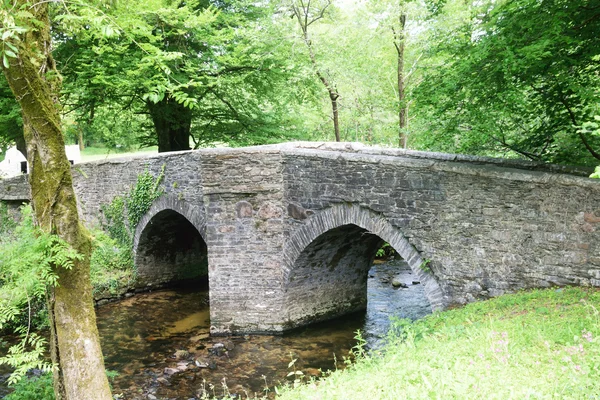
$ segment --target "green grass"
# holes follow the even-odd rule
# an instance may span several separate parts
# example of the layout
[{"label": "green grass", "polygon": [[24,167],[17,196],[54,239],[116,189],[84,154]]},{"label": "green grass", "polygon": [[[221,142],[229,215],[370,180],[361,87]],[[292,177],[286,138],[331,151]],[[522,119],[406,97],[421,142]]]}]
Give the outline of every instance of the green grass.
[{"label": "green grass", "polygon": [[279,399],[558,399],[600,399],[600,327],[599,322],[600,292],[594,289],[565,288],[525,292],[504,296],[488,301],[471,304],[463,308],[435,314],[418,322],[403,327],[403,334],[390,337],[390,342],[382,354],[364,357],[348,368],[335,372],[318,382],[310,382],[295,389],[281,388]]},{"label": "green grass", "polygon": [[153,154],[158,154],[158,146],[153,146],[134,150],[121,151],[118,149],[110,149],[103,147],[86,147],[81,153],[81,162],[86,162],[90,161],[101,160],[111,158],[118,158],[132,156],[136,155]]}]

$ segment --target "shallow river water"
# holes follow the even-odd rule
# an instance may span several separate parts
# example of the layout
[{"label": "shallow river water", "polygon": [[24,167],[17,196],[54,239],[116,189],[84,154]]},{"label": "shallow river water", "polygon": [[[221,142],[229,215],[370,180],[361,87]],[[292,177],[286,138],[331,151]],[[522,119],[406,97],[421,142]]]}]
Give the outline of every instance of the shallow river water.
[{"label": "shallow river water", "polygon": [[[247,394],[261,394],[286,380],[286,376],[293,370],[302,371],[305,376],[320,376],[320,371],[342,368],[351,348],[356,345],[356,331],[360,329],[371,348],[381,344],[389,327],[390,317],[418,319],[431,312],[429,303],[424,295],[422,286],[414,281],[410,271],[403,261],[393,261],[374,265],[369,273],[368,286],[368,311],[299,329],[282,336],[247,335],[236,337],[209,337],[209,310],[207,290],[171,289],[142,294],[117,302],[102,306],[97,309],[98,324],[107,368],[119,373],[113,381],[113,393],[121,395],[121,399],[198,399],[205,390],[220,396],[229,393],[245,398]],[[393,289],[391,281],[395,277],[406,284],[408,288]],[[298,359],[290,369],[288,365],[292,359]]]}]

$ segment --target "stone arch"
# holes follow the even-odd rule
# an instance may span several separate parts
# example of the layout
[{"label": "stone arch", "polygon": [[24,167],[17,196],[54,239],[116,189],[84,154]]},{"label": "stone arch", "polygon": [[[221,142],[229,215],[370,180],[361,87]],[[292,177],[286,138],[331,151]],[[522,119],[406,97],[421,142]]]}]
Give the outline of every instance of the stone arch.
[{"label": "stone arch", "polygon": [[180,281],[208,274],[208,263],[206,238],[206,223],[203,211],[199,208],[179,199],[173,195],[163,195],[155,201],[138,223],[134,236],[134,262],[137,269],[137,286],[154,286],[176,281]]},{"label": "stone arch", "polygon": [[[444,309],[443,294],[440,286],[432,274],[422,269],[423,258],[404,236],[400,230],[379,214],[356,204],[336,204],[309,217],[304,224],[291,234],[284,247],[284,263],[283,280],[290,327],[297,326],[330,318],[364,308],[366,303],[366,276],[378,248],[386,240],[408,264],[423,286],[425,294],[434,310]],[[341,278],[334,272],[338,264],[343,264],[344,268],[350,271]],[[356,283],[354,287],[346,287],[346,282],[351,286]],[[325,288],[320,294],[320,285]],[[318,278],[314,275],[327,275]],[[352,282],[361,279],[365,282]]]}]

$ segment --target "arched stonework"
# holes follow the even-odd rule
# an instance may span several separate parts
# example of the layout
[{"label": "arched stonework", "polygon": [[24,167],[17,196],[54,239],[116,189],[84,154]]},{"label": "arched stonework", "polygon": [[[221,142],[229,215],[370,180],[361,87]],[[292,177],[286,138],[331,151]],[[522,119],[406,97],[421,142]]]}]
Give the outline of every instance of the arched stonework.
[{"label": "arched stonework", "polygon": [[168,282],[188,279],[207,274],[207,248],[205,240],[206,224],[204,214],[199,208],[192,205],[171,195],[163,195],[155,201],[149,210],[141,219],[137,226],[134,238],[134,260],[137,270],[137,286],[144,286],[160,285]]},{"label": "arched stonework", "polygon": [[291,327],[329,318],[363,308],[366,304],[366,274],[372,263],[375,253],[383,241],[388,242],[407,262],[413,272],[424,287],[424,291],[434,310],[442,309],[444,306],[441,288],[432,274],[422,269],[423,259],[400,231],[379,214],[355,204],[336,204],[329,208],[310,216],[306,223],[294,231],[284,246],[284,277],[283,282],[288,309],[289,323]]}]

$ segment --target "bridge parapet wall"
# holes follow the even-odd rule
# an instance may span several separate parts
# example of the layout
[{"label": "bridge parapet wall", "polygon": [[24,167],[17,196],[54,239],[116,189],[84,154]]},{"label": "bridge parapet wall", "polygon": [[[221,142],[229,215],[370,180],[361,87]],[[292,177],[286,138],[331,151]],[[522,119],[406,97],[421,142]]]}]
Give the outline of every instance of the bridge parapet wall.
[{"label": "bridge parapet wall", "polygon": [[23,203],[28,203],[31,196],[30,188],[27,180],[28,176],[26,175],[20,175],[7,179],[0,179],[0,200],[8,209],[9,214],[13,216],[17,221],[20,217],[19,209]]},{"label": "bridge parapet wall", "polygon": [[342,153],[352,153],[376,157],[380,156],[407,159],[417,159],[424,160],[454,162],[472,165],[486,165],[532,171],[538,171],[587,177],[594,172],[594,168],[581,166],[549,164],[540,162],[520,159],[496,158],[492,157],[421,151],[405,149],[370,146],[354,142],[291,142],[273,146],[279,146],[284,152],[289,151],[300,150],[304,151],[311,150],[322,152],[324,151]]},{"label": "bridge parapet wall", "polygon": [[102,211],[102,205],[110,203],[115,197],[125,195],[135,185],[138,175],[146,171],[150,172],[153,176],[158,177],[164,169],[164,177],[161,185],[167,194],[176,196],[177,198],[202,207],[202,180],[199,159],[201,155],[197,152],[179,152],[142,157],[137,157],[114,159],[77,164],[72,168],[74,186],[79,202],[80,214],[88,224],[98,224]]}]

